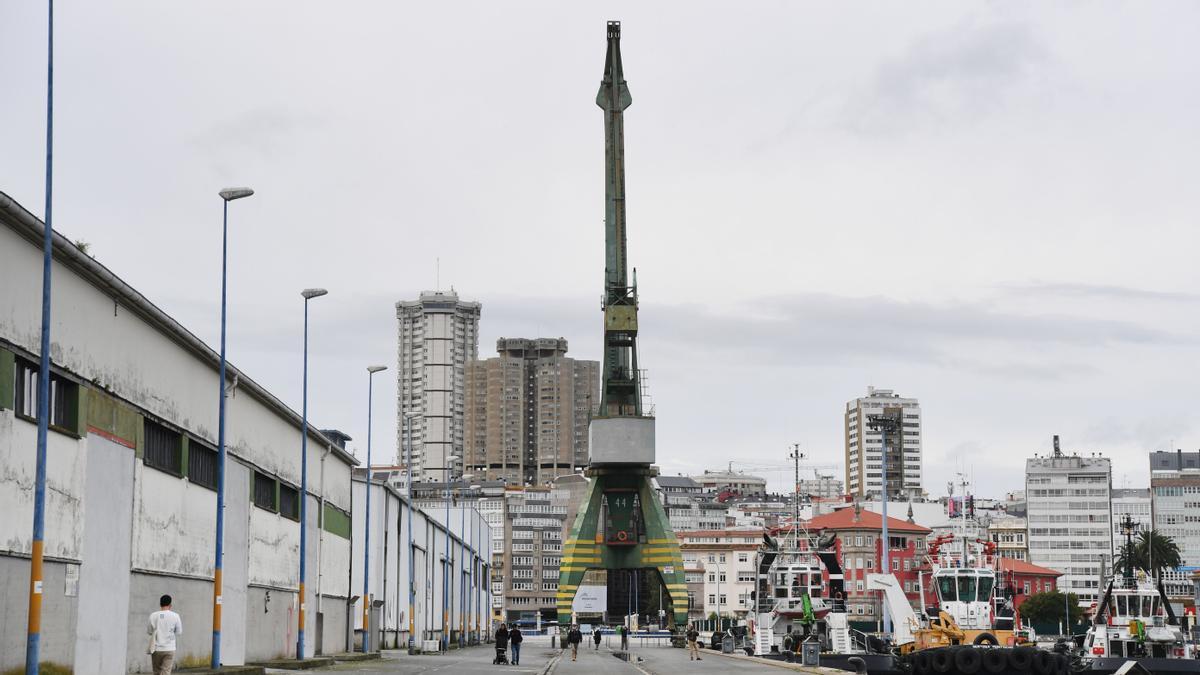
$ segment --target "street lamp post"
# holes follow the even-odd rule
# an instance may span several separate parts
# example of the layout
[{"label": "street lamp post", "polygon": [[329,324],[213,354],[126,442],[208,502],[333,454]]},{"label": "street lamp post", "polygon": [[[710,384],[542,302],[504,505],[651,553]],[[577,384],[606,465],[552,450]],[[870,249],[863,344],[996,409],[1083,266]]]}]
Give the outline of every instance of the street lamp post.
[{"label": "street lamp post", "polygon": [[414,529],[412,494],[412,488],[413,476],[411,458],[411,448],[412,444],[411,431],[412,419],[421,413],[410,411],[403,415],[402,420],[405,438],[406,501],[408,509],[408,582],[409,588],[408,621],[409,625],[408,636],[408,651],[411,655],[415,650],[415,594],[414,543],[413,539]]},{"label": "street lamp post", "polygon": [[226,188],[218,193],[223,202],[222,257],[220,348],[218,427],[218,454],[214,573],[212,642],[211,649],[211,668],[220,668],[220,635],[221,631],[224,507],[226,444],[225,428],[226,418],[226,367],[227,283],[227,238],[228,206],[230,201],[254,195],[252,188]]},{"label": "street lamp post", "polygon": [[306,524],[307,482],[307,442],[308,432],[307,409],[308,341],[308,300],[326,295],[329,291],[319,288],[304,289],[301,294],[304,300],[303,380],[302,409],[301,485],[299,498],[300,502],[300,562],[298,628],[297,637],[297,660],[305,660],[305,614],[306,604],[305,593],[306,571]]},{"label": "street lamp post", "polygon": [[445,539],[445,552],[446,558],[444,568],[443,593],[443,623],[442,644],[443,652],[448,653],[449,645],[450,615],[450,600],[451,578],[453,574],[453,560],[451,556],[450,511],[451,490],[450,485],[450,472],[453,467],[453,463],[459,459],[456,455],[446,457],[444,470],[446,494],[445,527],[446,534]]},{"label": "street lamp post", "polygon": [[[889,432],[896,432],[899,427],[899,419],[889,415],[870,415],[868,419],[868,427],[873,431],[878,431],[881,435],[881,482],[882,486],[881,511],[881,573],[887,574],[891,572],[889,551],[888,506],[889,491],[887,467],[888,463],[887,452],[887,438]],[[883,615],[883,632],[890,633],[891,629],[891,619],[885,602],[881,607]]]},{"label": "street lamp post", "polygon": [[371,604],[369,590],[369,552],[371,523],[370,519],[371,475],[371,446],[373,387],[373,375],[388,368],[382,365],[368,366],[368,420],[367,443],[365,517],[364,536],[364,556],[363,607],[363,630],[362,653],[369,653],[369,645],[370,629],[369,620]]},{"label": "street lamp post", "polygon": [[43,562],[47,448],[50,411],[50,348],[52,257],[53,234],[52,215],[53,98],[53,0],[48,1],[47,91],[44,236],[43,241],[42,297],[38,383],[36,457],[29,594],[27,618],[27,636],[25,670],[27,675],[38,675],[40,664],[41,613],[43,594]]}]

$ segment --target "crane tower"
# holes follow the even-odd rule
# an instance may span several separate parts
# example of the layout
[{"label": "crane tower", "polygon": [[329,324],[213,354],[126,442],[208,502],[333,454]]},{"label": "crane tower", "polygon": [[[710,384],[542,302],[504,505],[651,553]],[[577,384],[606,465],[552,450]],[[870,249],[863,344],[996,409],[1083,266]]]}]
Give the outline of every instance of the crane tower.
[{"label": "crane tower", "polygon": [[604,318],[604,354],[601,406],[589,426],[591,461],[586,473],[590,480],[563,551],[557,595],[558,622],[570,623],[575,595],[583,583],[607,586],[607,614],[611,618],[632,614],[661,616],[678,627],[687,624],[687,588],[680,549],[661,503],[655,496],[651,480],[655,474],[655,420],[643,410],[636,341],[638,331],[636,273],[631,277],[627,266],[623,114],[632,101],[623,73],[620,49],[620,21],[607,23],[607,49],[604,74],[595,103],[603,110],[605,129],[605,281],[602,307]]}]

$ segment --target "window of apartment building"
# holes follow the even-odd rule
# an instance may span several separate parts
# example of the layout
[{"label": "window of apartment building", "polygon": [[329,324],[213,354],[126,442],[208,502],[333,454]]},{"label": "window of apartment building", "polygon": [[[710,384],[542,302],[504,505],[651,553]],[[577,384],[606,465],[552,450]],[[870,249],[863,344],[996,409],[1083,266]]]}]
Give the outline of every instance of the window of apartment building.
[{"label": "window of apartment building", "polygon": [[546,556],[542,558],[542,566],[558,566],[559,564],[560,558],[556,556]]},{"label": "window of apartment building", "polygon": [[[50,372],[50,416],[48,422],[49,426],[61,431],[75,433],[77,426],[77,418],[78,384]],[[14,412],[18,415],[33,421],[37,419],[39,373],[40,367],[17,357],[15,361],[14,404]]]},{"label": "window of apartment building", "polygon": [[724,571],[720,571],[719,574],[719,581],[723,583],[726,582],[726,574]]},{"label": "window of apartment building", "polygon": [[742,563],[748,562],[748,554],[746,553],[739,553],[738,556],[738,561]]},{"label": "window of apartment building", "polygon": [[712,563],[716,562],[715,555],[713,554],[709,554],[708,557],[708,562]]},{"label": "window of apartment building", "polygon": [[739,606],[747,606],[749,599],[749,594],[743,593],[738,595],[738,602]]},{"label": "window of apartment building", "polygon": [[558,581],[552,582],[542,582],[542,591],[557,591],[558,587]]},{"label": "window of apartment building", "polygon": [[189,481],[200,486],[215,490],[217,486],[218,476],[218,454],[216,450],[194,439],[188,439],[188,462],[187,475]]},{"label": "window of apartment building", "polygon": [[889,536],[889,547],[893,549],[903,549],[907,548],[907,539],[904,537],[893,536]]},{"label": "window of apartment building", "polygon": [[891,561],[893,571],[900,571],[900,559],[894,557]]},{"label": "window of apartment building", "polygon": [[738,574],[737,581],[744,583],[751,582],[751,583],[755,581],[755,576],[754,572],[748,571],[740,571]]},{"label": "window of apartment building", "polygon": [[252,501],[258,507],[272,511],[276,511],[276,483],[274,479],[267,475],[257,471],[254,473]]},{"label": "window of apartment building", "polygon": [[863,546],[863,537],[860,535],[856,535],[855,538],[855,547],[859,547]]},{"label": "window of apartment building", "polygon": [[720,594],[719,601],[719,603],[723,605],[728,604],[727,602],[727,598],[726,594]]},{"label": "window of apartment building", "polygon": [[864,591],[864,581],[859,579],[856,583],[856,590],[860,592]]},{"label": "window of apartment building", "polygon": [[708,597],[708,603],[711,604],[715,604],[716,602],[716,598],[715,594],[709,594]]},{"label": "window of apartment building", "polygon": [[911,563],[912,563],[911,559],[905,558],[903,561],[903,571],[911,571]]},{"label": "window of apartment building", "polygon": [[279,487],[279,513],[285,517],[294,520],[299,520],[299,506],[300,508],[299,493],[297,488],[291,486],[280,482]]},{"label": "window of apartment building", "polygon": [[559,578],[560,572],[556,569],[544,569],[542,572],[543,579],[555,579]]},{"label": "window of apartment building", "polygon": [[719,562],[724,563],[726,562],[726,555],[722,553],[722,554],[719,555]]},{"label": "window of apartment building", "polygon": [[715,582],[715,573],[713,572],[709,572],[708,575],[708,581],[711,582]]},{"label": "window of apartment building", "polygon": [[176,476],[182,476],[182,435],[178,432],[145,418],[144,423],[144,461],[146,465],[172,474]]},{"label": "window of apartment building", "polygon": [[1023,585],[1023,590],[1026,595],[1030,594],[1030,583],[1029,581],[1025,581]]}]

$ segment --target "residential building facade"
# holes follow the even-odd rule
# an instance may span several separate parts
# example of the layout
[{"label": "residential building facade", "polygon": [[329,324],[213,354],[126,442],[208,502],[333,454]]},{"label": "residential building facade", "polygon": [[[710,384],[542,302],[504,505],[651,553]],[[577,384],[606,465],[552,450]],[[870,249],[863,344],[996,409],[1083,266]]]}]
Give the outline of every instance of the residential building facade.
[{"label": "residential building facade", "polygon": [[1152,511],[1153,527],[1157,533],[1171,538],[1179,548],[1183,565],[1176,569],[1164,571],[1162,577],[1168,596],[1175,598],[1186,598],[1192,596],[1192,573],[1200,567],[1200,453],[1178,451],[1174,453],[1155,452],[1150,454]]},{"label": "residential building facade", "polygon": [[[813,536],[833,531],[837,535],[836,546],[843,568],[847,610],[852,621],[870,622],[882,619],[882,599],[879,592],[867,590],[867,575],[883,572],[882,554],[884,544],[888,547],[890,570],[897,578],[914,609],[920,609],[920,588],[918,572],[925,563],[926,542],[930,529],[905,520],[888,517],[888,542],[882,541],[882,514],[853,506],[815,517],[808,522],[808,530]],[[828,570],[822,573],[828,585]]]},{"label": "residential building facade", "polygon": [[868,386],[867,396],[854,399],[846,404],[844,416],[845,450],[845,487],[848,494],[865,499],[878,499],[884,495],[883,476],[883,431],[872,430],[870,421],[873,416],[891,417],[896,421],[898,432],[887,435],[887,476],[886,500],[920,499],[924,494],[922,464],[922,425],[921,408],[916,398],[902,398],[889,389],[881,389]]},{"label": "residential building facade", "polygon": [[753,609],[752,595],[756,581],[755,555],[763,539],[763,530],[757,528],[684,531],[676,532],[683,558],[685,571],[689,574],[689,616],[707,618],[715,614],[723,618],[744,619]]},{"label": "residential building facade", "polygon": [[502,338],[497,341],[498,356],[469,363],[466,369],[464,439],[467,471],[480,477],[505,480],[512,484],[544,485],[559,477],[583,470],[589,463],[588,424],[599,402],[599,362],[567,357],[567,341],[563,339],[516,339]]},{"label": "residential building facade", "polygon": [[505,491],[504,522],[504,534],[506,545],[500,570],[503,587],[503,599],[502,620],[511,621],[541,617],[542,622],[554,622],[557,618],[557,593],[563,541],[571,524],[567,521],[568,503],[565,495],[548,487],[511,487]]},{"label": "residential building facade", "polygon": [[1150,529],[1152,521],[1152,501],[1151,490],[1146,488],[1114,488],[1111,493],[1111,525],[1113,533],[1113,559],[1119,555],[1125,543],[1125,539],[1121,524],[1127,515],[1134,524],[1133,529],[1135,536],[1139,533]]},{"label": "residential building facade", "polygon": [[987,527],[987,537],[995,544],[997,556],[1004,559],[1028,562],[1029,557],[1027,537],[1028,533],[1028,523],[1024,518],[1008,517],[991,519]]},{"label": "residential building facade", "polygon": [[845,494],[843,482],[830,475],[816,474],[813,479],[804,478],[800,480],[796,487],[797,492],[802,500],[820,500],[824,501],[837,500]]},{"label": "residential building facade", "polygon": [[1086,606],[1100,599],[1102,574],[1110,568],[1113,548],[1113,531],[1111,525],[1111,461],[1096,454],[1090,456],[1066,455],[1056,449],[1053,455],[1026,459],[1026,507],[1028,530],[1029,562],[1039,566],[1060,571],[1064,574],[1058,581],[1059,589],[1077,594],[1081,605]]},{"label": "residential building facade", "polygon": [[[481,310],[480,303],[463,301],[452,291],[423,291],[417,300],[396,302],[398,329],[397,382],[398,411],[397,438],[398,457],[395,464],[402,464],[406,453],[410,453],[416,481],[450,480],[462,475],[466,366],[478,357],[478,326]],[[411,420],[405,418],[411,412]]]},{"label": "residential building facade", "polygon": [[694,475],[690,477],[707,492],[720,494],[724,492],[733,493],[742,497],[759,496],[766,496],[766,480],[760,477],[730,470],[720,471],[705,470],[702,475]]}]

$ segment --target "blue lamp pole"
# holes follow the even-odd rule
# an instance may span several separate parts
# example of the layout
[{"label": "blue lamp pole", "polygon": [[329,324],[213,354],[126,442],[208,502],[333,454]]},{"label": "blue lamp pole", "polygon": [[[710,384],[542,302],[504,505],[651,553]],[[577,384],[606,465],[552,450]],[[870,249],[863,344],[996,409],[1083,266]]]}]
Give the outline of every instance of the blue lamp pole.
[{"label": "blue lamp pole", "polygon": [[445,474],[446,502],[445,520],[444,521],[446,534],[445,539],[445,552],[446,558],[444,568],[443,593],[443,621],[442,644],[443,652],[448,653],[449,645],[450,615],[450,589],[452,584],[453,568],[453,560],[451,556],[450,511],[451,490],[450,485],[450,472],[453,466],[453,462],[459,458],[455,455],[446,456]]},{"label": "blue lamp pole", "polygon": [[225,473],[226,451],[226,372],[227,366],[226,351],[227,301],[227,236],[228,206],[230,201],[253,195],[253,189],[243,187],[222,189],[219,194],[223,201],[221,306],[219,383],[217,490],[214,569],[212,642],[211,649],[211,668],[220,668],[223,550]]},{"label": "blue lamp pole", "polygon": [[371,605],[369,591],[369,578],[370,568],[369,563],[371,522],[370,517],[371,476],[371,446],[373,383],[373,374],[386,370],[387,366],[377,365],[368,367],[368,411],[366,491],[365,509],[366,513],[364,531],[364,560],[363,603],[363,633],[362,650],[364,654],[369,652],[369,639],[370,635],[369,612]]},{"label": "blue lamp pole", "polygon": [[459,622],[460,633],[459,638],[460,648],[466,645],[467,611],[467,593],[466,562],[465,558],[467,554],[466,521],[465,515],[466,511],[466,504],[465,499],[460,505],[460,537],[463,542],[463,549],[459,561],[459,568],[458,572],[460,589],[459,610],[460,615]]},{"label": "blue lamp pole", "polygon": [[43,270],[40,351],[40,366],[38,381],[36,459],[27,632],[25,671],[27,675],[37,675],[40,667],[40,635],[43,582],[44,518],[47,454],[48,425],[50,413],[50,334],[52,255],[53,230],[52,225],[53,69],[53,0],[48,0],[47,104],[44,231],[43,244]]},{"label": "blue lamp pole", "polygon": [[300,490],[300,561],[298,629],[297,638],[297,659],[301,660],[305,659],[304,647],[305,643],[305,616],[306,602],[305,593],[306,571],[306,514],[307,492],[307,442],[308,432],[307,409],[308,341],[308,300],[328,294],[327,290],[319,288],[304,289],[301,294],[304,300],[303,382],[302,411],[301,485]]},{"label": "blue lamp pole", "polygon": [[413,418],[421,413],[410,411],[403,415],[402,422],[404,426],[405,438],[406,499],[408,510],[408,580],[409,594],[408,617],[408,654],[413,654],[415,650],[415,602],[414,537],[413,519],[412,490],[413,475],[411,460],[411,448],[412,444],[411,429]]}]

